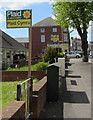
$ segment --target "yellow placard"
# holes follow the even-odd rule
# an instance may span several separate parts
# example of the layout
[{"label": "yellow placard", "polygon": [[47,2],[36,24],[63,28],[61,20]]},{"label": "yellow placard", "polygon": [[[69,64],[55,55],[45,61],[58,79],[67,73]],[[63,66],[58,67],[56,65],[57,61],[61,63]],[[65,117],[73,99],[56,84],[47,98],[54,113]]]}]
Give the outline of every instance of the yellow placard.
[{"label": "yellow placard", "polygon": [[51,35],[51,40],[59,40],[59,35]]},{"label": "yellow placard", "polygon": [[23,19],[19,20],[7,20],[7,28],[17,28],[26,27],[30,27],[31,25],[31,19]]}]

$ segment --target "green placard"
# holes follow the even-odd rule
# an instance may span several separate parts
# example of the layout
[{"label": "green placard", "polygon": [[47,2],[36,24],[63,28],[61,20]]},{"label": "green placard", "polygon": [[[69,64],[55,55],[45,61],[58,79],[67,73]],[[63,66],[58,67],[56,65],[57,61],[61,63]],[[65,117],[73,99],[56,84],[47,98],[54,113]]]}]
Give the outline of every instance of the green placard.
[{"label": "green placard", "polygon": [[9,10],[7,11],[6,12],[6,27],[9,28],[27,28],[32,26],[32,10]]}]

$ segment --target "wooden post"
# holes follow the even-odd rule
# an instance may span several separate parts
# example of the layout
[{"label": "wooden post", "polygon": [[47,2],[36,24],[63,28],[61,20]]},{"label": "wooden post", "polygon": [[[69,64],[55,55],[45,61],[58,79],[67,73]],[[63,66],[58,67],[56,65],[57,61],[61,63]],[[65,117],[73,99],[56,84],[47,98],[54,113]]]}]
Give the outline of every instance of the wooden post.
[{"label": "wooden post", "polygon": [[[32,27],[31,27],[27,30],[29,30],[29,51],[28,64],[28,78],[31,78],[31,66],[32,52]],[[31,115],[31,112],[29,108],[30,108],[30,103],[31,99],[30,95],[31,97],[31,91],[33,90],[29,89],[27,91],[27,110]],[[30,84],[30,79],[28,82],[28,88]]]},{"label": "wooden post", "polygon": [[28,78],[32,77],[31,76],[31,65],[32,53],[32,28],[30,26],[29,31],[29,52],[28,65]]}]

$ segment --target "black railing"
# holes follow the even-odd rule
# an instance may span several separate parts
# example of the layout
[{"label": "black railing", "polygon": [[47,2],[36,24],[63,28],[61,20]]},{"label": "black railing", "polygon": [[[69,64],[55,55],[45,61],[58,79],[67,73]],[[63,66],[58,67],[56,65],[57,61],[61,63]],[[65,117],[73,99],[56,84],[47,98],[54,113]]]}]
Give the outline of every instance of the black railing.
[{"label": "black railing", "polygon": [[17,101],[26,101],[26,105],[25,114],[25,118],[27,118],[31,117],[32,109],[32,95],[33,81],[33,77],[30,78],[21,83],[17,85]]}]

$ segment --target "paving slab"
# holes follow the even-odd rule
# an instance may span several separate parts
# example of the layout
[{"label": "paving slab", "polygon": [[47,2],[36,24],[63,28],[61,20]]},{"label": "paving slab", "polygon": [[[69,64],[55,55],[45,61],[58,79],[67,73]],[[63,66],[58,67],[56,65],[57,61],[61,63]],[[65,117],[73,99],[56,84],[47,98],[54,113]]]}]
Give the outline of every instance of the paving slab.
[{"label": "paving slab", "polygon": [[64,78],[60,77],[59,80],[60,81],[59,88],[59,101],[57,102],[52,102],[48,103],[48,101],[46,104],[43,112],[41,112],[40,118],[61,118],[61,120],[91,120],[91,104],[93,101],[91,103],[91,80],[92,78],[91,73],[93,66],[93,64],[87,63],[82,62],[82,59],[70,59],[71,66],[68,67],[68,69],[66,69],[66,78]]},{"label": "paving slab", "polygon": [[[87,63],[83,63],[81,59],[72,59],[69,61],[73,64],[67,69],[70,71],[74,71],[71,73],[69,72],[67,77],[66,78],[67,92],[68,96],[65,100],[63,104],[64,108],[63,117],[66,118],[91,118],[91,64]],[[69,100],[66,100],[67,99]]]}]

